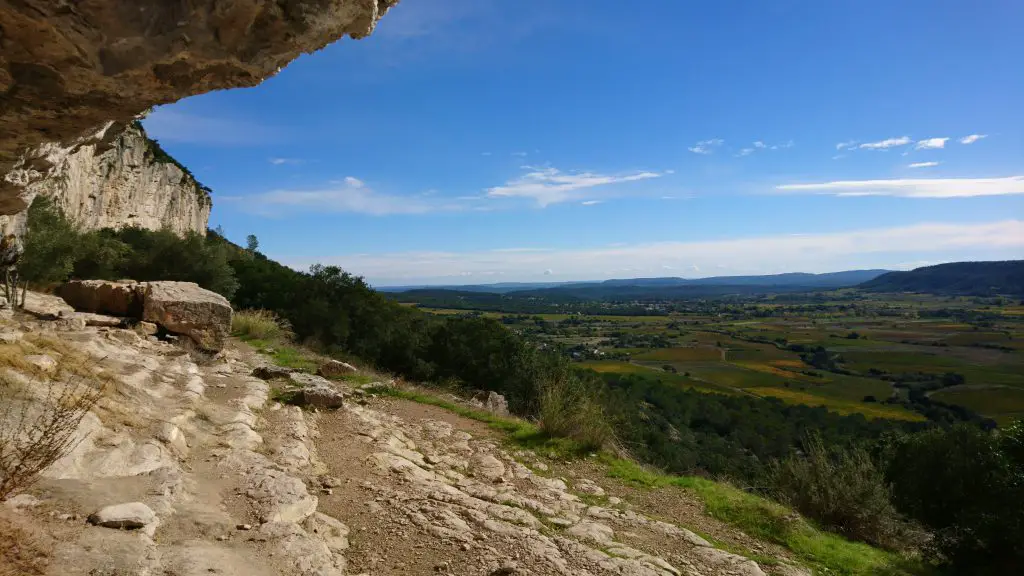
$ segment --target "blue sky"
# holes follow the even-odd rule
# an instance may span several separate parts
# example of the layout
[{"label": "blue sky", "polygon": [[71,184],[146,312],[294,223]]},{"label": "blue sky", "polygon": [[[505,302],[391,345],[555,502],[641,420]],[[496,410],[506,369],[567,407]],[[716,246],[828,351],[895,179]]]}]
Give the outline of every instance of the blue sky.
[{"label": "blue sky", "polygon": [[344,40],[297,61],[257,88],[211,93],[159,108],[144,121],[149,132],[215,192],[211,227],[221,226],[236,243],[255,233],[265,254],[300,269],[316,262],[336,264],[379,285],[573,280],[649,276],[700,276],[881,267],[905,268],[948,260],[1024,258],[1024,34],[1024,3],[1005,0],[649,1],[638,10],[619,0],[401,0],[367,40]]}]

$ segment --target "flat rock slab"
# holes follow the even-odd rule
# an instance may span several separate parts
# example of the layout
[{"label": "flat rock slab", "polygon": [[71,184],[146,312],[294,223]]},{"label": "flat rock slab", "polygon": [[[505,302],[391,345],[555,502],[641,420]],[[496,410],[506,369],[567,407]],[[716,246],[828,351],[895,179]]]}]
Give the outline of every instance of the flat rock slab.
[{"label": "flat rock slab", "polygon": [[153,523],[157,520],[156,514],[146,504],[139,502],[130,502],[105,507],[89,516],[89,522],[95,525],[111,528],[124,529],[138,529]]}]

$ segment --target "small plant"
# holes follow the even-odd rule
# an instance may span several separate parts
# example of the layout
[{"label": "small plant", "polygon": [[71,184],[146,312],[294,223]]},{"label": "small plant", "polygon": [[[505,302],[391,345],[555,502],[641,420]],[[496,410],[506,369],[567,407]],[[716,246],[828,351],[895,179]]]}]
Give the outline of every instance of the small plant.
[{"label": "small plant", "polygon": [[287,321],[280,318],[273,312],[261,309],[259,310],[242,310],[234,313],[232,320],[232,332],[237,336],[245,338],[279,342],[288,341],[294,336]]},{"label": "small plant", "polygon": [[[19,387],[8,382],[0,382],[0,502],[14,493],[32,485],[43,471],[75,448],[82,439],[76,433],[82,420],[101,398],[101,391],[90,386],[77,377],[73,376],[66,382],[49,381],[43,398],[31,398]],[[39,383],[32,382],[31,388],[39,388]]]}]

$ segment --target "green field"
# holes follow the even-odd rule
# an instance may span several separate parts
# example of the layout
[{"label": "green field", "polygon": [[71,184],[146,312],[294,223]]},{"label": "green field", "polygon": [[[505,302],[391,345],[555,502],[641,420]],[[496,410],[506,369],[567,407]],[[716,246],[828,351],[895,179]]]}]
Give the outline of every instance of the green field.
[{"label": "green field", "polygon": [[[851,291],[837,291],[832,299],[803,302],[794,297],[786,301],[760,300],[756,302],[683,304],[677,310],[661,315],[642,316],[583,314],[526,314],[510,312],[424,309],[434,314],[476,314],[501,320],[512,329],[567,352],[582,367],[605,373],[645,374],[673,384],[722,393],[770,396],[792,403],[820,406],[845,414],[859,413],[871,418],[919,419],[920,415],[907,405],[907,389],[892,387],[893,380],[925,378],[920,373],[938,378],[950,372],[964,378],[967,388],[933,392],[928,397],[940,402],[959,405],[1002,423],[1024,414],[1024,306],[981,306],[972,298],[937,298],[921,295],[861,295]],[[801,355],[820,346],[836,357],[835,370],[809,365]],[[940,311],[943,317],[929,317]]]}]

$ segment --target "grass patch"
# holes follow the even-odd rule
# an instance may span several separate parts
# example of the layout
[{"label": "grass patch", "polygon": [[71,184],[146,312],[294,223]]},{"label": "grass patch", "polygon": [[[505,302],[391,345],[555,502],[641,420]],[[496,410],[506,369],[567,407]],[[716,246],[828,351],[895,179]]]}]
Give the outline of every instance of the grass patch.
[{"label": "grass patch", "polygon": [[266,310],[241,310],[234,313],[232,317],[232,334],[239,337],[283,342],[289,340],[294,336],[287,321],[280,318],[273,312]]},{"label": "grass patch", "polygon": [[641,487],[656,488],[676,487],[684,489],[696,495],[704,503],[707,514],[736,527],[751,536],[785,546],[806,564],[838,575],[855,576],[883,573],[890,570],[899,573],[900,557],[865,544],[854,542],[818,529],[784,506],[738,489],[730,485],[701,478],[663,475],[647,470],[634,462],[606,455],[601,455],[610,476]]},{"label": "grass patch", "polygon": [[521,447],[544,452],[550,456],[568,460],[577,458],[592,452],[584,446],[567,438],[552,437],[533,424],[520,419],[498,416],[486,411],[472,409],[427,393],[393,387],[382,387],[374,390],[376,393],[439,407],[464,417],[487,424],[491,428],[508,434],[510,441]]}]

